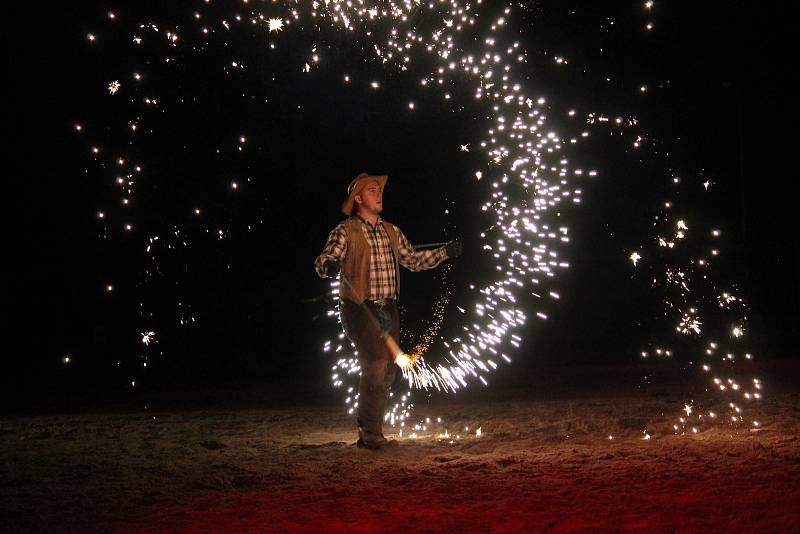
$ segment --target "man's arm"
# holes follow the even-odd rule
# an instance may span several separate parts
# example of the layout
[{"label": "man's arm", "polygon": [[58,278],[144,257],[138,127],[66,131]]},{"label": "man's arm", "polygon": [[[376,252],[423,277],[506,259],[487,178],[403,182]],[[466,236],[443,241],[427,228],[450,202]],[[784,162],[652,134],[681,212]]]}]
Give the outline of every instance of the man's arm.
[{"label": "man's arm", "polygon": [[400,229],[394,226],[398,236],[398,241],[399,263],[411,271],[420,271],[434,268],[447,258],[445,247],[418,251],[414,249]]},{"label": "man's arm", "polygon": [[330,233],[326,244],[322,252],[316,259],[314,264],[316,272],[320,277],[327,278],[334,277],[338,272],[338,268],[333,272],[331,262],[338,267],[343,259],[346,252],[346,232],[344,223],[340,223]]}]

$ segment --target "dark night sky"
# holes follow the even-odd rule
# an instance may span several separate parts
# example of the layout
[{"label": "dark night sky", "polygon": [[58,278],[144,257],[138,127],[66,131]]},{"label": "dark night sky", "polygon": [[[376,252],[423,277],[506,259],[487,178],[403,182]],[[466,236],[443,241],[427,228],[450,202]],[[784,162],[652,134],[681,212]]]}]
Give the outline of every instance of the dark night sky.
[{"label": "dark night sky", "polygon": [[[235,85],[230,76],[207,66],[228,58],[186,55],[169,73],[175,95],[187,96],[158,124],[160,136],[136,145],[151,174],[160,178],[137,195],[137,222],[142,227],[189,226],[191,208],[199,203],[209,217],[187,231],[194,245],[162,263],[157,284],[136,287],[140,271],[150,268],[138,248],[116,233],[104,240],[94,212],[118,199],[86,154],[86,142],[72,132],[73,123],[104,124],[113,118],[104,85],[131,72],[142,58],[114,54],[114,47],[86,47],[85,32],[106,26],[105,14],[110,8],[135,18],[151,9],[140,5],[132,15],[119,6],[88,2],[55,6],[34,2],[27,12],[4,18],[7,124],[14,139],[6,178],[14,187],[6,262],[11,265],[7,286],[5,378],[21,390],[122,384],[140,346],[136,338],[139,300],[155,311],[161,358],[155,359],[145,382],[159,383],[299,377],[324,380],[320,295],[326,290],[310,267],[329,231],[341,218],[338,209],[348,180],[363,170],[391,175],[385,197],[386,217],[397,223],[414,242],[437,241],[464,234],[468,248],[451,273],[456,284],[472,269],[481,269],[474,232],[480,223],[465,212],[481,191],[457,177],[472,173],[479,156],[458,152],[458,144],[476,141],[482,133],[468,108],[457,115],[433,98],[416,95],[421,112],[412,115],[404,108],[416,79],[382,72],[352,59],[362,52],[342,37],[326,53],[325,65],[310,76],[298,71],[310,37],[285,34],[300,52],[294,57],[245,48],[239,56],[248,66]],[[545,324],[531,324],[526,356],[516,358],[519,365],[630,361],[649,333],[654,306],[645,293],[631,293],[626,251],[648,237],[647,225],[671,170],[716,181],[713,203],[699,204],[690,217],[710,224],[720,220],[731,275],[741,281],[752,308],[750,330],[757,355],[793,358],[800,320],[800,264],[793,198],[788,194],[794,180],[793,148],[780,130],[792,124],[788,17],[773,7],[750,8],[743,2],[657,3],[656,32],[644,39],[640,4],[529,2],[514,25],[529,56],[527,87],[532,94],[552,95],[552,105],[636,115],[657,148],[633,155],[614,139],[591,143],[579,156],[600,171],[600,177],[585,185],[584,203],[569,219],[574,239],[567,252],[573,265],[560,282],[562,298]],[[439,274],[404,275],[406,315],[412,324],[438,290]],[[382,75],[387,87],[379,93],[341,83],[342,71],[364,78]],[[174,327],[178,301],[190,303],[199,323],[189,328]],[[204,238],[202,228],[216,224],[232,229],[229,240]],[[587,71],[553,68],[554,53],[588,66]],[[629,91],[644,80],[652,88],[645,97]],[[600,30],[609,15],[622,30]],[[119,288],[111,298],[102,291],[109,279]],[[68,370],[59,361],[66,353],[77,360]],[[249,137],[244,152],[237,152],[238,135]],[[230,192],[231,178],[243,182],[243,191]],[[109,130],[109,142],[125,142]]]}]

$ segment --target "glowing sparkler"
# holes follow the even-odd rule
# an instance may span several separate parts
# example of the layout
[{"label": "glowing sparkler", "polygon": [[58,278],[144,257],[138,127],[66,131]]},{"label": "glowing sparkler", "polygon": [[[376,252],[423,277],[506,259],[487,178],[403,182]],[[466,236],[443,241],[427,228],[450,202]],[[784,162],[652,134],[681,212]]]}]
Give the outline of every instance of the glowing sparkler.
[{"label": "glowing sparkler", "polygon": [[394,361],[399,366],[401,370],[406,371],[416,363],[413,359],[406,354],[402,352],[396,356]]}]

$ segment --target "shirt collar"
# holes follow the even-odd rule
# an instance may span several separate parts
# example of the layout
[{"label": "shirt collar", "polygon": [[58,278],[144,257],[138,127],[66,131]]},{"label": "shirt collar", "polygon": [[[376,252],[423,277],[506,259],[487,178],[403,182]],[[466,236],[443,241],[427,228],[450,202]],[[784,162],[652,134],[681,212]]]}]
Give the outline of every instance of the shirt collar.
[{"label": "shirt collar", "polygon": [[376,224],[374,226],[372,225],[358,214],[355,214],[355,218],[356,216],[361,222],[369,227],[377,227],[378,225],[382,225],[382,219],[379,214],[376,220]]}]

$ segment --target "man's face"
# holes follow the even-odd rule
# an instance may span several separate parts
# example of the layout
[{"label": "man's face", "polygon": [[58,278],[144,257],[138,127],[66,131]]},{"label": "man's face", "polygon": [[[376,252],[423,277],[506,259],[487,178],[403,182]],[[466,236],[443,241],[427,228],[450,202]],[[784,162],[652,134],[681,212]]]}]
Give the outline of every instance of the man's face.
[{"label": "man's face", "polygon": [[382,189],[377,181],[370,181],[355,198],[361,210],[363,210],[368,213],[379,214],[382,210]]}]

